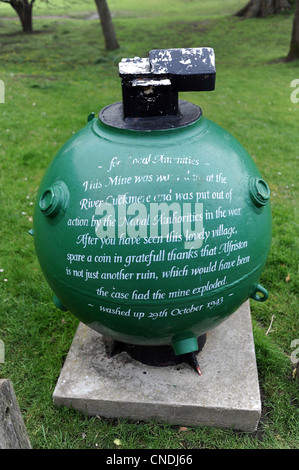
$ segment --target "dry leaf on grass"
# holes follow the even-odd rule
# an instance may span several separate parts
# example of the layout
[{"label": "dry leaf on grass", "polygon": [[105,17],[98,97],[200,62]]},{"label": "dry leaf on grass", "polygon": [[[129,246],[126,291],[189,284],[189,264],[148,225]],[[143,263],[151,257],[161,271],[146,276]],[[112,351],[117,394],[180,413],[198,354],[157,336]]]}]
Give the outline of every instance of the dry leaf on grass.
[{"label": "dry leaf on grass", "polygon": [[188,431],[188,428],[183,426],[181,426],[178,431],[179,433],[182,432]]}]

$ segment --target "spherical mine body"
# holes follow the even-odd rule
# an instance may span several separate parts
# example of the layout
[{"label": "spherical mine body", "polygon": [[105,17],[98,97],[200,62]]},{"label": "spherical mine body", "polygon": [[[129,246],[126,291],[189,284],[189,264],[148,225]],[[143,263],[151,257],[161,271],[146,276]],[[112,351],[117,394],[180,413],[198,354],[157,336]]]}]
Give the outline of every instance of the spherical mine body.
[{"label": "spherical mine body", "polygon": [[59,303],[88,326],[105,335],[126,343],[145,345],[173,345],[176,355],[197,350],[197,337],[212,329],[234,312],[249,297],[264,301],[268,294],[258,283],[269,252],[271,235],[271,219],[268,188],[251,157],[230,134],[202,116],[194,122],[178,129],[146,131],[118,129],[94,118],[65,144],[48,169],[39,189],[34,216],[34,238],[37,255],[44,274]]}]

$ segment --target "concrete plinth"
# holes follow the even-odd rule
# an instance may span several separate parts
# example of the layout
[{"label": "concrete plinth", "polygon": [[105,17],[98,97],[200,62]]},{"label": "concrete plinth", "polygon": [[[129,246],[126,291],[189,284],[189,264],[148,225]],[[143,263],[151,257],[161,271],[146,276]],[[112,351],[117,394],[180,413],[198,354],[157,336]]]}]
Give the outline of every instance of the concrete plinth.
[{"label": "concrete plinth", "polygon": [[129,418],[137,420],[148,420],[152,419],[173,424],[194,426],[205,425],[237,429],[249,432],[256,430],[261,414],[261,404],[251,321],[249,301],[247,301],[232,315],[220,325],[208,333],[204,347],[197,357],[202,373],[201,377],[187,364],[164,367],[158,367],[145,365],[133,359],[124,352],[109,359],[107,355],[107,339],[80,323],[62,370],[53,395],[53,401],[55,405],[73,408],[89,415],[99,415],[103,417]]}]

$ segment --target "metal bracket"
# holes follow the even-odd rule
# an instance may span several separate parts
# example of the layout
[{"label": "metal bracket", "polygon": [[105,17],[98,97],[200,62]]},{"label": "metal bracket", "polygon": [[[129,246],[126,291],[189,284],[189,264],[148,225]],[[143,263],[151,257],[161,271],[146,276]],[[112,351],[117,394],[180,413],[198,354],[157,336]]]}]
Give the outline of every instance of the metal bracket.
[{"label": "metal bracket", "polygon": [[164,116],[175,116],[179,115],[178,96],[179,91],[210,91],[215,89],[215,79],[216,73],[214,52],[212,48],[201,48],[161,49],[150,51],[149,58],[138,58],[140,57],[122,59],[119,65],[119,74],[122,80],[123,109],[124,118]]}]

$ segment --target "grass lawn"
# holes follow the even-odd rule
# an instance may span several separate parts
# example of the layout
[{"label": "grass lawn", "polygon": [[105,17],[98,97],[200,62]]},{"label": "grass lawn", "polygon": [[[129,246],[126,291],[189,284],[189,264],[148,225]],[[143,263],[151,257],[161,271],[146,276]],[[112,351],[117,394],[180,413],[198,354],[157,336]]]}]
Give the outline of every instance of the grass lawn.
[{"label": "grass lawn", "polygon": [[[290,356],[297,357],[294,340],[299,340],[298,317],[298,258],[299,103],[291,102],[292,81],[299,78],[299,63],[285,63],[279,60],[287,55],[290,40],[293,15],[288,13],[266,19],[242,20],[231,15],[247,2],[231,0],[188,1],[144,0],[111,0],[109,4],[121,48],[114,52],[106,53],[98,19],[87,20],[95,10],[94,1],[74,2],[54,0],[47,5],[37,1],[33,11],[35,34],[24,36],[11,8],[0,3],[0,78],[5,84],[5,103],[0,104],[0,161],[1,231],[0,254],[0,339],[5,345],[5,362],[0,364],[0,377],[12,380],[33,448],[175,449],[270,448],[293,449],[299,447],[298,383],[294,376],[295,365]],[[271,250],[261,281],[271,295],[266,303],[251,302],[257,362],[263,405],[263,413],[257,432],[249,433],[206,427],[190,427],[184,432],[179,432],[179,427],[153,422],[146,423],[117,419],[89,418],[69,409],[53,407],[52,394],[78,324],[73,315],[57,310],[52,303],[52,294],[40,270],[28,231],[32,228],[33,205],[42,176],[55,154],[70,136],[84,126],[88,114],[122,98],[117,66],[122,57],[146,56],[152,48],[211,46],[215,49],[217,71],[216,90],[212,93],[185,93],[183,98],[201,106],[206,117],[216,122],[233,134],[250,153],[270,187],[273,219],[273,238]]]}]

